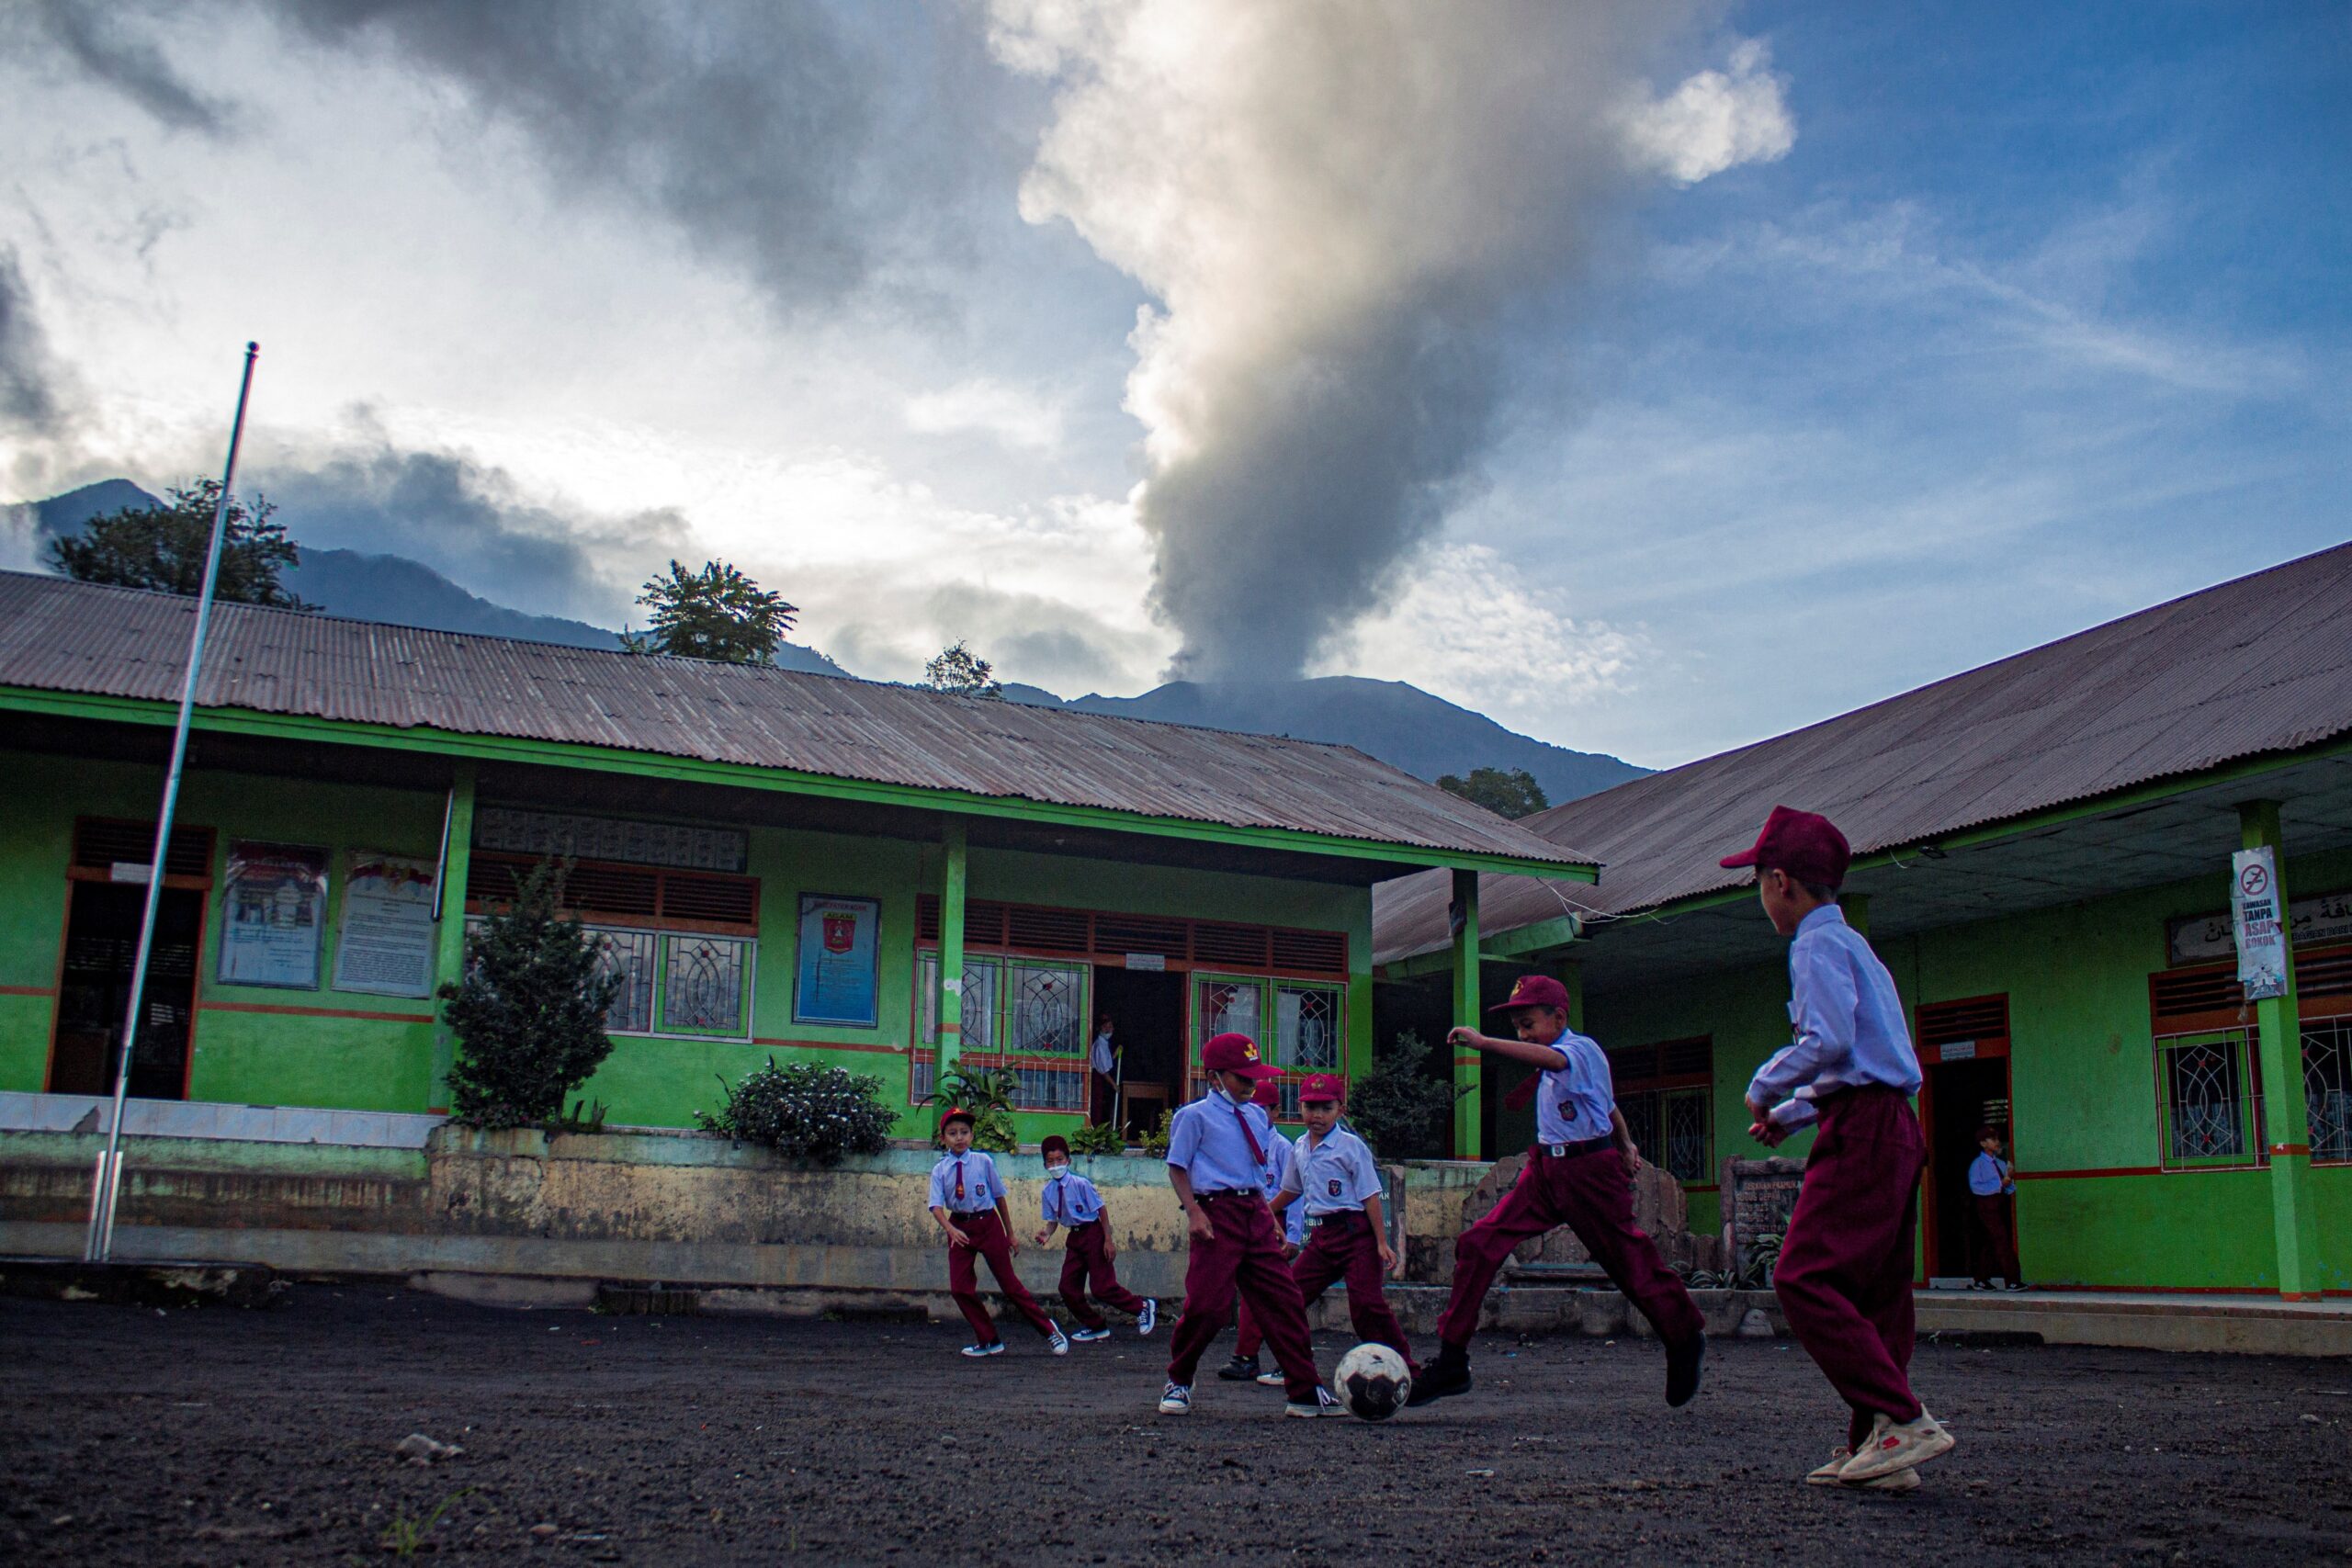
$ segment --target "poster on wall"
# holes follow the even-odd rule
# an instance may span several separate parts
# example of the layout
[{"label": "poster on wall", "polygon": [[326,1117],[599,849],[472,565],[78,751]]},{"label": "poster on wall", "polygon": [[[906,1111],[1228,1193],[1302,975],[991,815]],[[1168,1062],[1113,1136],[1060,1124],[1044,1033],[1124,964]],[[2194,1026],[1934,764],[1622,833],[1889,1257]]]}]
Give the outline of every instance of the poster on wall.
[{"label": "poster on wall", "polygon": [[877,1024],[878,900],[805,895],[799,900],[797,969],[794,1008],[794,1021],[871,1028]]},{"label": "poster on wall", "polygon": [[334,975],[334,989],[379,995],[423,998],[431,995],[435,948],[433,911],[436,863],[434,860],[356,851],[353,856],[341,912]]},{"label": "poster on wall", "polygon": [[325,849],[232,840],[228,852],[217,977],[223,984],[308,989],[318,988],[322,931],[327,894],[328,852]]},{"label": "poster on wall", "polygon": [[2238,957],[2238,976],[2246,1001],[2256,1001],[2286,995],[2286,923],[2280,908],[2274,852],[2268,845],[2238,852],[2233,856],[2233,923]]}]

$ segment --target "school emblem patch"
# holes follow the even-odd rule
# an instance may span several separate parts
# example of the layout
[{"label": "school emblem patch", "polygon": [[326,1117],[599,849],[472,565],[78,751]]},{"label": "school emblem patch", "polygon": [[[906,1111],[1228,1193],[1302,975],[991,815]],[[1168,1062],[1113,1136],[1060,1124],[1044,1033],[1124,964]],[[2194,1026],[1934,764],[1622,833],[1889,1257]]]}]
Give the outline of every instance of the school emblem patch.
[{"label": "school emblem patch", "polygon": [[1332,1178],[1328,1180],[1327,1186],[1329,1195],[1334,1198],[1340,1197],[1342,1190],[1342,1182],[1340,1179]]},{"label": "school emblem patch", "polygon": [[1260,1060],[1260,1054],[1259,1049],[1254,1041],[1245,1042],[1244,1054],[1245,1060],[1254,1064]]},{"label": "school emblem patch", "polygon": [[1521,976],[1515,984],[1510,1000],[1519,1001],[1523,999],[1529,987],[1529,976]]},{"label": "school emblem patch", "polygon": [[846,953],[854,948],[855,936],[855,916],[844,914],[827,914],[822,919],[822,942],[826,951],[836,953]]}]

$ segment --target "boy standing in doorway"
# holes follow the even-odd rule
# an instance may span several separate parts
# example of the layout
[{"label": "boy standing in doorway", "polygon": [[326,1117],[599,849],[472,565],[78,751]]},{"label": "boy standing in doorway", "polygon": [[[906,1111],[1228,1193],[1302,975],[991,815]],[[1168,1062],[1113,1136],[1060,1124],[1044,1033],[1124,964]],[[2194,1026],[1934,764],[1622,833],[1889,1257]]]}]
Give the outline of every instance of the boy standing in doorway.
[{"label": "boy standing in doorway", "polygon": [[1099,1016],[1090,1052],[1090,1081],[1092,1101],[1090,1122],[1095,1124],[1109,1122],[1116,1117],[1117,1062],[1114,1035],[1114,1021],[1109,1014]]},{"label": "boy standing in doorway", "polygon": [[1754,867],[1759,899],[1775,930],[1790,939],[1792,1041],[1758,1068],[1746,1092],[1753,1135],[1770,1146],[1816,1121],[1819,1128],[1775,1270],[1775,1288],[1790,1327],[1850,1408],[1847,1443],[1806,1477],[1810,1483],[1878,1485],[1951,1450],[1955,1441],[1919,1404],[1906,1375],[1915,1338],[1912,1278],[1917,1190],[1927,1160],[1923,1134],[1909,1103],[1923,1079],[1893,978],[1864,939],[1848,925],[1837,899],[1851,858],[1846,838],[1824,816],[1775,806],[1752,848],[1720,861],[1724,868]]},{"label": "boy standing in doorway", "polygon": [[2007,1291],[2021,1291],[2027,1288],[2021,1280],[2011,1213],[2015,1187],[2011,1165],[2004,1156],[1998,1130],[1988,1124],[1976,1130],[1979,1151],[1967,1171],[1974,1221],[1972,1250],[1974,1263],[1972,1289],[1991,1290],[1993,1275],[1997,1272]]}]

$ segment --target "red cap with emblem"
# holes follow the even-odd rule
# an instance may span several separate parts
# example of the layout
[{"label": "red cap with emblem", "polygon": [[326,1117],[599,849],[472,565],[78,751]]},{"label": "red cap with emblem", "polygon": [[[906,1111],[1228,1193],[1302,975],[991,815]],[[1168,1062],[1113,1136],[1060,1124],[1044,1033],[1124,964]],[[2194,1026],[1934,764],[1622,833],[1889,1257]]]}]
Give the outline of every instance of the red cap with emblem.
[{"label": "red cap with emblem", "polygon": [[1302,1103],[1319,1102],[1336,1102],[1344,1099],[1344,1087],[1341,1079],[1332,1075],[1317,1074],[1307,1077],[1300,1087],[1299,1099]]},{"label": "red cap with emblem", "polygon": [[1525,1008],[1556,1009],[1564,1012],[1570,1010],[1571,1005],[1567,991],[1560,981],[1549,976],[1532,974],[1520,976],[1507,1000],[1487,1009],[1488,1013],[1504,1012]]},{"label": "red cap with emblem", "polygon": [[1798,881],[1836,888],[1842,885],[1850,863],[1850,848],[1845,837],[1826,817],[1781,806],[1774,807],[1752,848],[1719,861],[1724,869],[1749,867],[1781,870]]},{"label": "red cap with emblem", "polygon": [[1208,1072],[1237,1072],[1254,1079],[1278,1076],[1280,1070],[1263,1063],[1257,1043],[1248,1035],[1238,1032],[1226,1032],[1212,1037],[1202,1046],[1202,1066]]},{"label": "red cap with emblem", "polygon": [[942,1128],[958,1122],[970,1125],[977,1124],[974,1113],[967,1110],[958,1107],[948,1110],[941,1118]]}]

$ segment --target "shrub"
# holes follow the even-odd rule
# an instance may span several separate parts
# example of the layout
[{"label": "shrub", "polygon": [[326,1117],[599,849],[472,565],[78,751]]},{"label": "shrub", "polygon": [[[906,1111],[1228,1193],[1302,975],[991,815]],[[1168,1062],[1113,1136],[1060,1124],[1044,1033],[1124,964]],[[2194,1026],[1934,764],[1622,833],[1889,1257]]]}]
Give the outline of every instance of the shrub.
[{"label": "shrub", "polygon": [[918,1103],[937,1105],[943,1116],[947,1109],[961,1108],[974,1116],[974,1149],[1008,1154],[1018,1147],[1012,1111],[1019,1087],[1018,1075],[1010,1068],[971,1069],[960,1064],[938,1079],[936,1089]]},{"label": "shrub", "polygon": [[1153,1157],[1165,1158],[1170,1143],[1171,1113],[1163,1110],[1156,1123],[1145,1135],[1142,1142],[1143,1153]]},{"label": "shrub", "polygon": [[700,1128],[773,1148],[791,1159],[823,1166],[838,1165],[847,1156],[876,1154],[887,1148],[895,1113],[883,1101],[880,1079],[837,1067],[799,1062],[780,1066],[771,1055],[766,1064],[729,1084],[721,1077],[726,1100],[718,1115],[695,1112]]},{"label": "shrub", "polygon": [[492,912],[466,940],[467,965],[462,978],[439,988],[458,1046],[448,1079],[454,1121],[475,1127],[503,1129],[546,1123],[560,1116],[566,1095],[587,1079],[612,1049],[604,1021],[622,980],[598,972],[599,954],[578,921],[559,916],[567,866],[545,861],[524,879],[513,906]]},{"label": "shrub", "polygon": [[1461,1091],[1427,1072],[1428,1045],[1412,1031],[1396,1034],[1387,1049],[1376,1052],[1374,1067],[1351,1084],[1347,1105],[1347,1121],[1383,1160],[1441,1157],[1448,1146],[1445,1121]]},{"label": "shrub", "polygon": [[1082,1155],[1094,1156],[1121,1154],[1126,1149],[1125,1136],[1119,1127],[1112,1122],[1090,1124],[1069,1135],[1068,1141],[1073,1156]]}]

